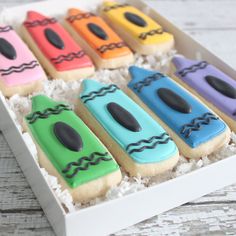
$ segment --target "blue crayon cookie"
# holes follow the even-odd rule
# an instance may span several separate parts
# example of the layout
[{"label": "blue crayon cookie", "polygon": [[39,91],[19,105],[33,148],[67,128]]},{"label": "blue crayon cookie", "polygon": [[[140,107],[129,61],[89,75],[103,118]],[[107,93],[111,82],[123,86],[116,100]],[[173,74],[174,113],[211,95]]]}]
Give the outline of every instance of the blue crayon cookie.
[{"label": "blue crayon cookie", "polygon": [[82,84],[82,89],[78,103],[77,112],[79,115],[87,124],[99,137],[102,141],[110,150],[118,162],[131,176],[135,176],[139,175],[144,176],[153,176],[173,168],[179,159],[178,149],[167,132],[149,115],[139,106],[114,84],[109,85],[105,85],[93,80],[84,80]]},{"label": "blue crayon cookie", "polygon": [[228,126],[208,108],[204,105],[192,95],[168,77],[156,71],[151,71],[133,66],[129,70],[132,78],[128,85],[128,91],[129,95],[151,114],[171,135],[179,148],[180,152],[185,156],[191,158],[198,158],[209,154],[228,142],[230,138],[230,132]]}]

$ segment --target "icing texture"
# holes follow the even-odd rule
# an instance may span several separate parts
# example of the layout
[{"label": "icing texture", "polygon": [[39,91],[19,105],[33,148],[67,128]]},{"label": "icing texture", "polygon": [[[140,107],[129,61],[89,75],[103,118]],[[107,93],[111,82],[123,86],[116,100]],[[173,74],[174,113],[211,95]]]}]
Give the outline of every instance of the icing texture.
[{"label": "icing texture", "polygon": [[170,34],[163,31],[162,27],[149,17],[136,8],[131,6],[127,4],[120,4],[113,2],[104,2],[103,7],[103,14],[111,21],[115,24],[123,28],[125,32],[131,35],[142,44],[148,45],[155,44],[164,43],[173,40],[173,36]]},{"label": "icing texture", "polygon": [[[147,86],[143,87],[141,91],[137,89],[137,84],[140,84],[148,78],[152,78],[158,72],[147,70],[133,66],[129,68],[131,75],[132,79],[129,83],[128,86],[150,109],[172,129],[175,133],[183,139],[183,141],[191,147],[194,148],[198,146],[203,143],[208,141],[225,131],[226,127],[225,123],[219,119],[213,114],[211,114],[207,107],[206,107],[200,103],[187,92],[180,87],[167,76],[163,75],[158,80],[154,80]],[[179,96],[191,107],[191,111],[187,113],[179,111],[168,105],[169,104],[159,97],[158,92],[160,89],[164,89],[169,90],[173,92]],[[182,109],[186,108],[186,104],[182,103]],[[167,94],[165,94],[166,97],[169,96],[169,99],[173,99]]]},{"label": "icing texture", "polygon": [[14,86],[23,85],[41,79],[45,76],[43,71],[41,67],[33,55],[28,48],[12,28],[11,26],[0,27],[0,79],[4,81],[7,86]]},{"label": "icing texture", "polygon": [[123,41],[106,23],[102,18],[91,13],[84,12],[78,9],[72,9],[68,10],[68,16],[67,21],[73,28],[99,55],[101,57],[104,59],[109,59],[126,55],[132,53]]},{"label": "icing texture", "polygon": [[56,102],[43,95],[39,95],[32,98],[32,112],[25,119],[30,130],[34,138],[47,157],[53,165],[71,188],[74,188],[80,185],[106,175],[119,169],[117,164],[108,151],[77,115],[70,109],[68,105]]},{"label": "icing texture", "polygon": [[27,18],[24,24],[25,27],[39,48],[46,58],[50,61],[57,71],[63,71],[76,69],[88,67],[92,67],[93,65],[90,59],[79,46],[66,31],[54,18],[48,18],[36,12],[28,11]]},{"label": "icing texture", "polygon": [[176,72],[175,75],[198,93],[204,98],[230,117],[236,121],[235,111],[236,113],[236,81],[212,65],[211,65],[206,62],[190,60],[183,57],[177,56],[172,60],[176,68]]},{"label": "icing texture", "polygon": [[[86,107],[107,132],[128,155],[136,162],[141,164],[154,163],[160,162],[169,158],[177,153],[177,147],[163,128],[140,107],[116,86],[112,85],[105,85],[93,80],[83,80],[83,89],[80,98]],[[112,105],[116,112],[120,111],[119,116],[122,122],[111,114],[108,107]],[[131,125],[131,129],[127,128],[127,124]],[[134,120],[132,125],[129,121]],[[128,113],[122,111],[124,108]],[[124,116],[121,119],[120,115]],[[132,119],[130,116],[132,113]]]}]

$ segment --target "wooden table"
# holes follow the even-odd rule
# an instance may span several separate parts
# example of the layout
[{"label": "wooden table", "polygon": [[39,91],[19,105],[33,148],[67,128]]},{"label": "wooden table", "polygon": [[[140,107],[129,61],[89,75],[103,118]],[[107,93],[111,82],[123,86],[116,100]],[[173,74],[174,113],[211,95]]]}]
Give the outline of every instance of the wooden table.
[{"label": "wooden table", "polygon": [[[131,235],[135,236],[180,235],[236,235],[236,185],[220,190],[170,211],[145,221],[115,234],[113,236],[120,236]],[[236,13],[235,15],[236,4],[235,0],[162,0],[145,0],[150,2],[155,6],[158,11],[162,13],[187,32],[200,41],[207,47],[220,57],[236,68]],[[20,169],[3,136],[0,133],[0,235],[54,235],[52,230],[39,204],[31,190]],[[0,7],[26,3],[34,0],[14,0],[6,1],[0,0]]]}]

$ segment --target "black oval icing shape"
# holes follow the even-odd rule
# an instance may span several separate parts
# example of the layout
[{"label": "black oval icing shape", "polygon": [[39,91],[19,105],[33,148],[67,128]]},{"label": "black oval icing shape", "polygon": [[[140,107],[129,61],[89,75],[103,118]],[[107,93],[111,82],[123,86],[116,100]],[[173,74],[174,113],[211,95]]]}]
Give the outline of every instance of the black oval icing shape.
[{"label": "black oval icing shape", "polygon": [[132,23],[138,26],[143,27],[147,26],[147,22],[142,18],[136,14],[129,12],[125,12],[124,15],[127,20]]},{"label": "black oval icing shape", "polygon": [[53,130],[55,135],[60,142],[61,143],[67,148],[72,151],[76,151],[76,152],[80,151],[83,147],[83,143],[81,137],[77,131],[67,124],[63,122],[58,122],[54,124],[54,126]]},{"label": "black oval icing shape", "polygon": [[176,93],[169,89],[165,88],[161,88],[157,90],[158,97],[159,96],[163,102],[171,108],[179,112],[189,114],[187,113],[191,113],[192,109],[190,105],[180,96],[176,94]]},{"label": "black oval icing shape", "polygon": [[205,78],[209,85],[222,94],[226,96],[231,98],[236,99],[236,89],[232,86],[226,82],[216,77],[209,75],[205,77]]},{"label": "black oval icing shape", "polygon": [[5,57],[11,60],[17,59],[16,58],[16,51],[14,47],[6,40],[4,38],[0,38],[0,53]]},{"label": "black oval icing shape", "polygon": [[105,40],[109,39],[108,38],[108,36],[104,30],[99,26],[93,23],[88,23],[90,24],[87,24],[88,29],[95,35],[99,38]]},{"label": "black oval icing shape", "polygon": [[134,117],[134,116],[121,106],[116,103],[112,102],[108,104],[107,103],[107,108],[109,112],[112,116],[120,125],[129,130],[134,132],[138,132],[142,129],[138,122]]},{"label": "black oval icing shape", "polygon": [[59,49],[64,49],[64,43],[63,41],[57,33],[51,29],[48,28],[44,30],[45,36],[50,43],[54,46]]}]

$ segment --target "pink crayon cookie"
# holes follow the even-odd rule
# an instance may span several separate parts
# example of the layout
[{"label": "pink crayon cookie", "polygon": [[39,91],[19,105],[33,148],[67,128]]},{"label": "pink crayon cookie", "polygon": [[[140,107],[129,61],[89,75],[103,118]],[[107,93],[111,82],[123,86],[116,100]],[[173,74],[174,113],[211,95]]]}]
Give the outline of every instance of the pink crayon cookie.
[{"label": "pink crayon cookie", "polygon": [[176,56],[172,59],[172,63],[174,68],[174,74],[173,78],[178,82],[197,96],[213,110],[221,116],[230,127],[234,131],[236,131],[236,80],[235,80],[224,73],[214,66],[205,61],[201,61],[191,60],[181,56]]},{"label": "pink crayon cookie", "polygon": [[2,92],[5,96],[9,97],[15,94],[26,95],[34,91],[40,90],[42,87],[42,81],[47,78],[45,74],[37,60],[28,48],[14,30],[11,26],[2,26],[0,29],[0,88]]},{"label": "pink crayon cookie", "polygon": [[22,26],[22,33],[25,40],[29,46],[38,58],[41,63],[46,70],[52,78],[56,79],[73,80],[84,78],[89,76],[94,73],[94,66],[91,60],[81,48],[73,39],[65,29],[59,24],[55,18],[49,18],[38,13],[33,11],[29,11],[27,15],[27,19]]}]

